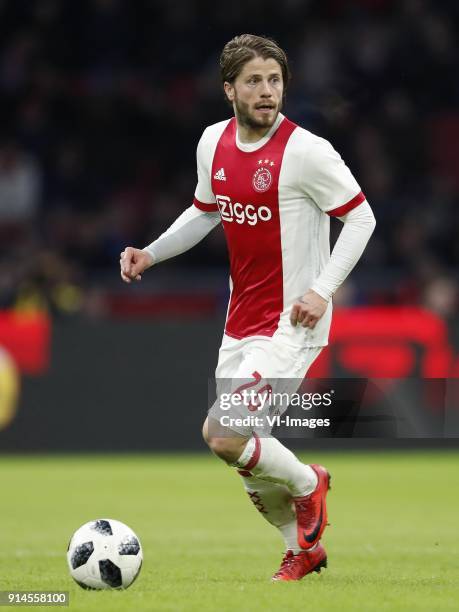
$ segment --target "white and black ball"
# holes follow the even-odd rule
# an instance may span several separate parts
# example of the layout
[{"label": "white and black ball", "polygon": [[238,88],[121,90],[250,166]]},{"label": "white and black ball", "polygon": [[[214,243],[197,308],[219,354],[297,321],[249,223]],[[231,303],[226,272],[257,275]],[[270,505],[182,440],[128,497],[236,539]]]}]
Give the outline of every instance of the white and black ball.
[{"label": "white and black ball", "polygon": [[97,519],[83,525],[75,532],[70,541],[67,552],[67,559],[71,576],[84,589],[124,589],[130,586],[138,576],[142,565],[143,553],[139,538],[128,526],[119,521],[112,519]]}]

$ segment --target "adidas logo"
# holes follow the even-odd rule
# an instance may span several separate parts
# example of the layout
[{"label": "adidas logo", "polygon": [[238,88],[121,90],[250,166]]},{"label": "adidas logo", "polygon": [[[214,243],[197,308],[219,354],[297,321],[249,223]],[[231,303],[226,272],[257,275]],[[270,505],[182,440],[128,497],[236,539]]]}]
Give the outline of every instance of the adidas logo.
[{"label": "adidas logo", "polygon": [[223,167],[222,167],[214,174],[214,178],[215,180],[226,181],[226,177],[225,172]]}]

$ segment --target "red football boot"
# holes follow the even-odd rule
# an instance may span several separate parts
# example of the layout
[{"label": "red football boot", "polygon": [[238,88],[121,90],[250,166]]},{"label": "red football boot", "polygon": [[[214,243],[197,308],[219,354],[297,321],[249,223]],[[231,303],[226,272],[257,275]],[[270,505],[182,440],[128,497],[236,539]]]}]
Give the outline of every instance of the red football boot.
[{"label": "red football boot", "polygon": [[330,487],[330,476],[328,472],[324,467],[315,464],[311,464],[311,468],[316,472],[318,479],[318,483],[315,490],[309,495],[302,497],[294,497],[293,500],[295,505],[297,521],[298,544],[303,549],[307,550],[313,547],[320,539],[327,523],[326,495]]},{"label": "red football boot", "polygon": [[320,543],[311,551],[302,551],[295,555],[292,550],[288,550],[285,554],[279,569],[272,578],[273,581],[289,581],[300,580],[306,575],[313,572],[320,573],[322,567],[327,567],[327,556],[325,550]]}]

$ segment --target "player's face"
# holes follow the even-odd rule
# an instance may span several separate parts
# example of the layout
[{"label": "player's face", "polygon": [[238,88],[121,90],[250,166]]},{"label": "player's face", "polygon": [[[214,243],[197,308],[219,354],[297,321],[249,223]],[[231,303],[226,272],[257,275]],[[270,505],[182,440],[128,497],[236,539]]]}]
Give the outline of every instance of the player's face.
[{"label": "player's face", "polygon": [[225,83],[225,91],[229,99],[234,105],[236,117],[241,125],[253,130],[268,129],[273,125],[282,106],[283,86],[282,71],[278,62],[271,58],[265,59],[257,57],[245,64],[242,70],[233,83]]}]

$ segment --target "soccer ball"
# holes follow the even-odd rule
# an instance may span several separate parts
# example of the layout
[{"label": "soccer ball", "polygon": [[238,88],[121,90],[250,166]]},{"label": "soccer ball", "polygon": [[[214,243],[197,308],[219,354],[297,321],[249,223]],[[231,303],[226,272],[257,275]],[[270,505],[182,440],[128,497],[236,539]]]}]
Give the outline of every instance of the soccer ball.
[{"label": "soccer ball", "polygon": [[82,525],[74,534],[69,543],[67,551],[67,559],[71,576],[84,589],[124,589],[130,586],[139,574],[142,565],[143,555],[141,544],[135,533],[127,526],[119,521],[111,519],[98,519]]}]

